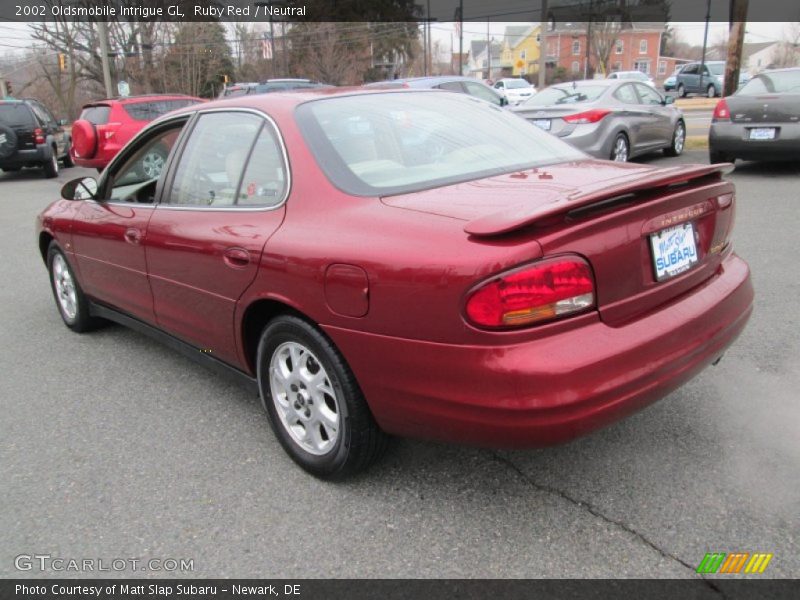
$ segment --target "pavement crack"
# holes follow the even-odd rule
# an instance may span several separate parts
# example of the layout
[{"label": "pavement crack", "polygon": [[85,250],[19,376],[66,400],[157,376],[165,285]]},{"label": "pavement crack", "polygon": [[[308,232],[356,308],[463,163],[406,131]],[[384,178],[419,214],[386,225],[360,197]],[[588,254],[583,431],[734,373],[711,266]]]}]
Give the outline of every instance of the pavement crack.
[{"label": "pavement crack", "polygon": [[708,587],[725,599],[725,594],[714,582],[696,573],[696,568],[677,556],[662,548],[644,535],[625,523],[605,515],[595,506],[590,503],[574,498],[564,491],[552,486],[539,483],[528,475],[511,460],[492,451],[491,455],[494,459],[516,473],[520,479],[537,490],[557,496],[579,508],[586,511],[595,517],[630,534],[665,558],[671,559],[689,570]]}]

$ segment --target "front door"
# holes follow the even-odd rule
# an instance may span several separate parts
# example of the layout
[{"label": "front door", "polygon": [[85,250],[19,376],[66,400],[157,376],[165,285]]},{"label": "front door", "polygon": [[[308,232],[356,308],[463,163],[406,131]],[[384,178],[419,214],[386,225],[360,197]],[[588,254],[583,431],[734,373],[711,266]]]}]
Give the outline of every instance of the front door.
[{"label": "front door", "polygon": [[255,278],[265,243],[282,223],[288,186],[288,172],[283,147],[273,124],[262,116],[253,112],[232,110],[201,113],[189,136],[148,227],[146,256],[158,323],[164,329],[219,359],[232,364],[239,362],[235,341],[234,316],[237,301]]},{"label": "front door", "polygon": [[152,293],[148,281],[144,246],[148,224],[153,213],[156,188],[163,173],[157,173],[144,169],[148,153],[159,150],[169,154],[186,122],[184,118],[171,121],[153,131],[139,144],[127,150],[111,167],[97,194],[97,199],[84,201],[73,224],[73,243],[84,291],[96,300],[149,322],[155,322]]}]

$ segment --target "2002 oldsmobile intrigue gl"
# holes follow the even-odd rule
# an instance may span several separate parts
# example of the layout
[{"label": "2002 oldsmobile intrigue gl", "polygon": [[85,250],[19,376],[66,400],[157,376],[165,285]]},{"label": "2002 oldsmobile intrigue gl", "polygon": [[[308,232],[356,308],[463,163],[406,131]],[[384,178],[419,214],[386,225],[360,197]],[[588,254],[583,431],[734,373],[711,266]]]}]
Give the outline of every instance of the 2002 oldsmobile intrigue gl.
[{"label": "2002 oldsmobile intrigue gl", "polygon": [[[754,299],[747,265],[731,251],[735,191],[716,165],[662,168],[592,159],[509,112],[465,95],[434,91],[331,91],[241,97],[188,107],[155,121],[120,152],[100,178],[71,181],[39,218],[38,239],[60,313],[69,328],[83,333],[105,318],[143,330],[257,386],[276,436],[294,461],[318,477],[340,477],[366,467],[380,454],[390,433],[493,446],[537,446],[565,441],[618,419],[671,391],[717,359],[744,328]],[[154,145],[168,150],[166,164],[158,179],[148,179],[141,160]]]}]

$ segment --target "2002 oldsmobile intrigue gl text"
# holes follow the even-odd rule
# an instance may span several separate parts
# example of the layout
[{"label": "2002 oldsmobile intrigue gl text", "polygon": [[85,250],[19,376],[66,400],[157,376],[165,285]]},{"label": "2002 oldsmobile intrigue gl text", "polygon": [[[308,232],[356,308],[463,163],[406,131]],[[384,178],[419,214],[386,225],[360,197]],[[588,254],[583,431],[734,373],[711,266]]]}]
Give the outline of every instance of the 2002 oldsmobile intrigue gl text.
[{"label": "2002 oldsmobile intrigue gl text", "polygon": [[[718,166],[685,165],[669,169],[592,159],[513,114],[470,96],[434,91],[338,90],[244,97],[187,107],[153,122],[119,153],[99,179],[74,180],[38,218],[38,244],[49,271],[58,309],[68,327],[83,333],[107,318],[144,331],[258,387],[275,434],[294,461],[317,476],[337,478],[367,467],[380,455],[390,434],[493,446],[539,446],[565,441],[618,419],[663,396],[717,359],[745,326],[754,299],[747,265],[731,251],[735,191]],[[157,179],[148,179],[141,160],[153,146],[167,150],[167,162]]]}]

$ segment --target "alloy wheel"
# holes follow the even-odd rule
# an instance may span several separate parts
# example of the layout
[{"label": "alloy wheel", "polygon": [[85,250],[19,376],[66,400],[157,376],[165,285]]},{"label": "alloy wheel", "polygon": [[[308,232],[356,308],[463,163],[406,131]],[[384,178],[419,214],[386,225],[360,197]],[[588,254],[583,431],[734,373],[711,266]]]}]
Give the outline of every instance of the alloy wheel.
[{"label": "alloy wheel", "polygon": [[270,362],[269,381],[271,396],[278,416],[282,425],[296,444],[308,453],[319,456],[325,454],[335,447],[341,427],[341,413],[336,393],[330,378],[319,359],[303,344],[293,341],[280,344],[273,353]]}]

